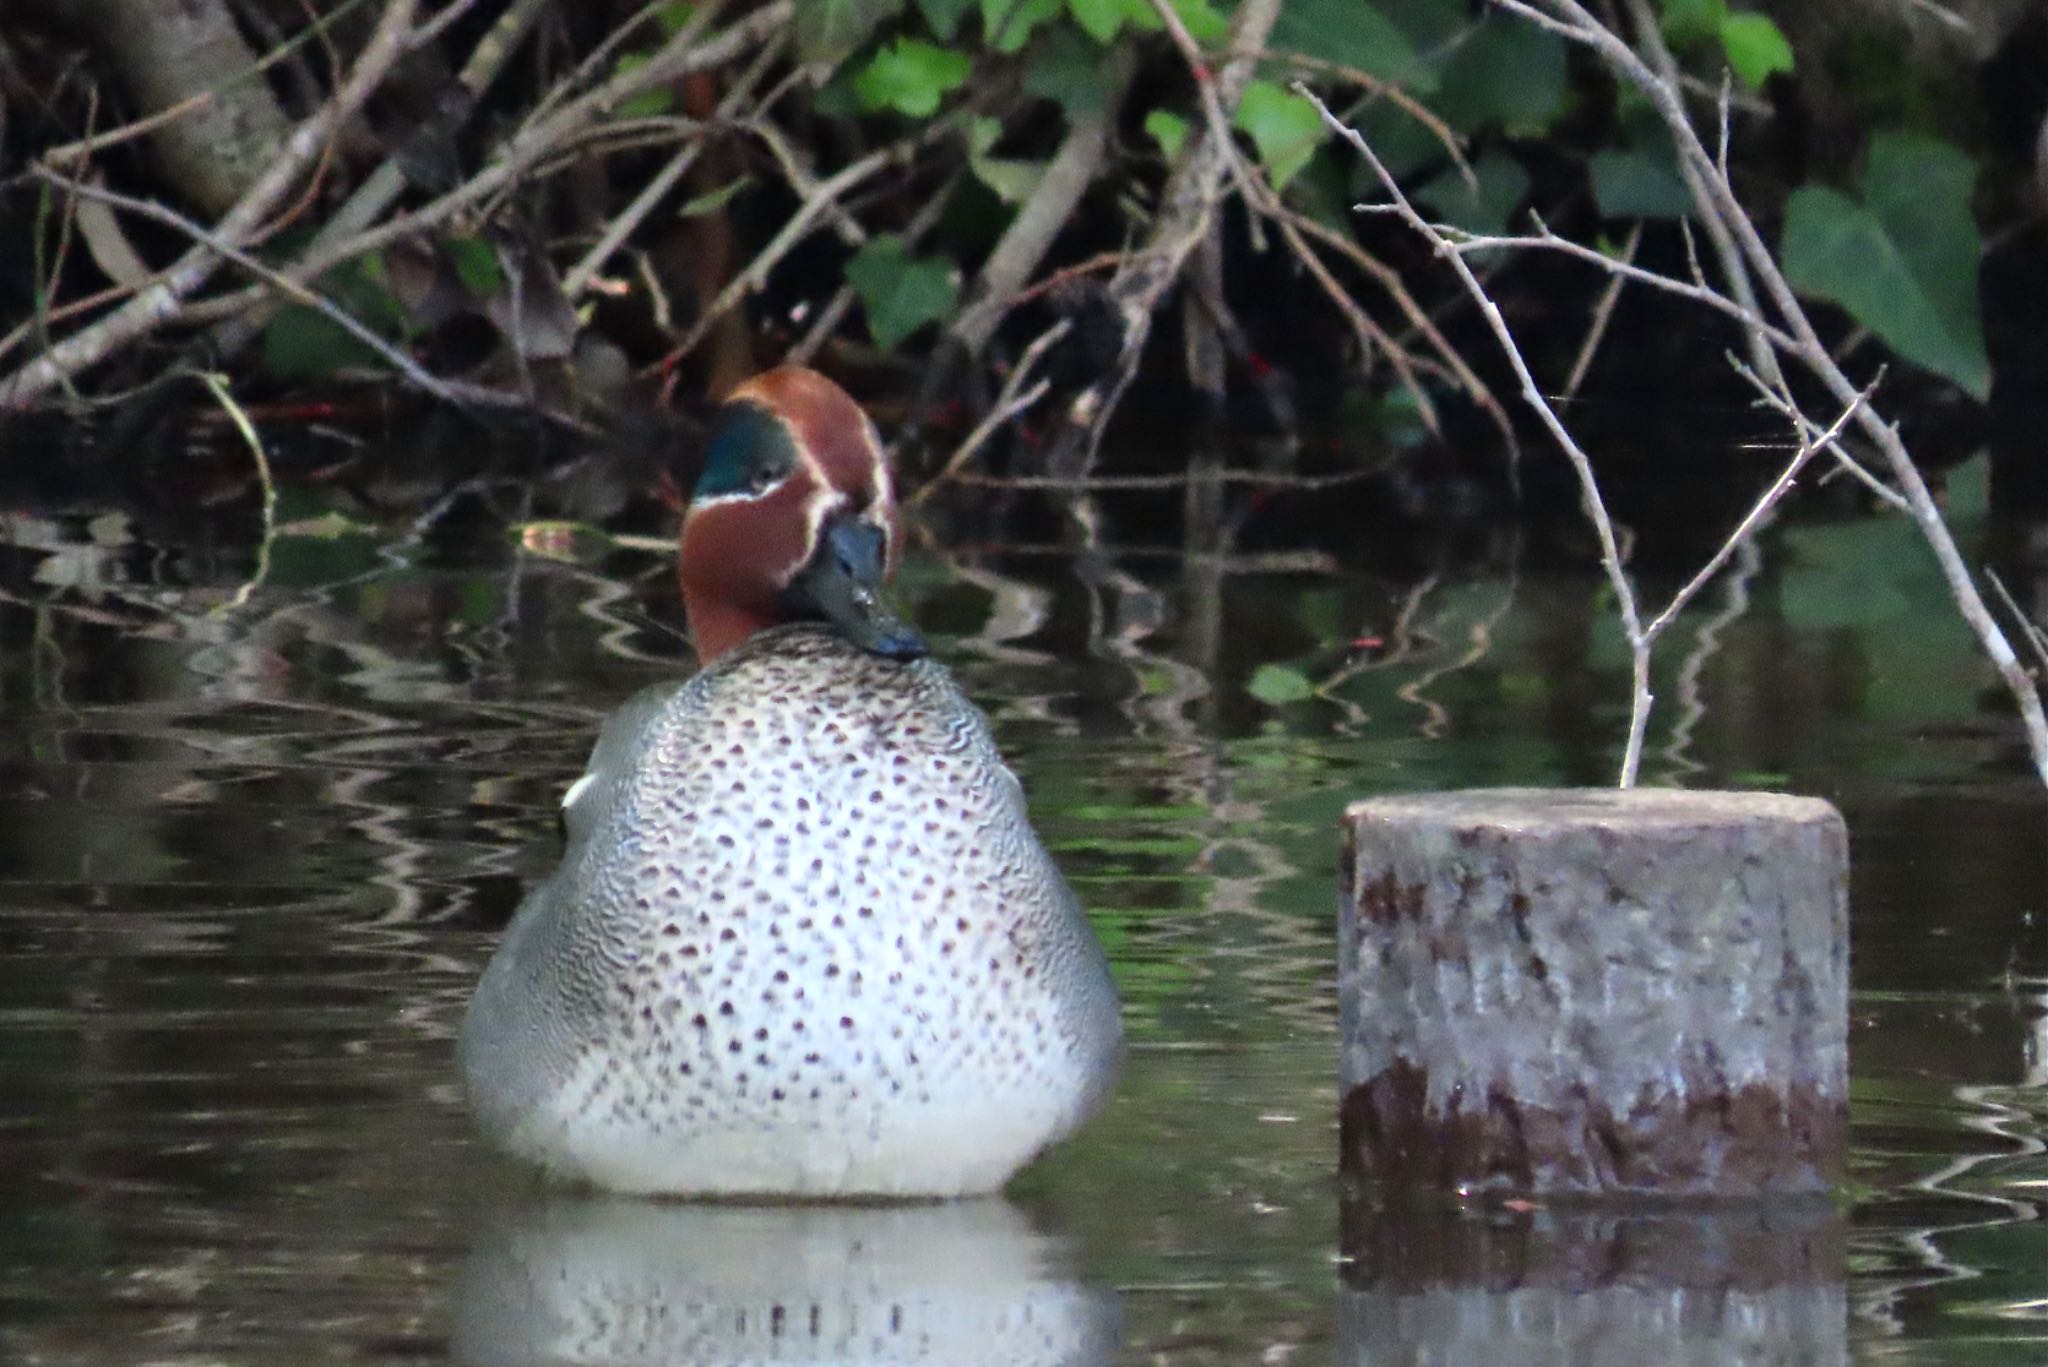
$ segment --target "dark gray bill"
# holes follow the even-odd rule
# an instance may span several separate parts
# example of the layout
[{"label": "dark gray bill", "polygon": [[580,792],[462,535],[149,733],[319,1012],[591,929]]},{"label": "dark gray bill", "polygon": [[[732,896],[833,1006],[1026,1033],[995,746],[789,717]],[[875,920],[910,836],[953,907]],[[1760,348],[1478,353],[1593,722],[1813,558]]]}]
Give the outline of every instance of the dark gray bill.
[{"label": "dark gray bill", "polygon": [[889,609],[882,596],[886,547],[881,529],[847,512],[831,515],[822,528],[817,551],[784,592],[790,604],[801,616],[819,617],[834,625],[861,648],[890,659],[909,660],[929,654],[929,646],[919,633]]}]

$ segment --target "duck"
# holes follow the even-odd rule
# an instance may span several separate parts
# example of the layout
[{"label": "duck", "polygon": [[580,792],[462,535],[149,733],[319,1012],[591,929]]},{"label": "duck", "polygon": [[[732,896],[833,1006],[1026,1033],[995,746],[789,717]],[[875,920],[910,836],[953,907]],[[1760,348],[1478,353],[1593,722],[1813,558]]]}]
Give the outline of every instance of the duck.
[{"label": "duck", "polygon": [[902,552],[903,525],[876,425],[836,382],[789,365],[746,380],[717,409],[681,527],[678,575],[699,671],[638,693],[603,724],[585,772],[565,792],[562,860],[521,902],[476,985],[458,1042],[459,1063],[476,1126],[497,1147],[569,1183],[620,1193],[724,1199],[943,1199],[991,1192],[1102,1109],[1123,1057],[1120,1008],[1106,957],[1075,896],[1031,826],[1022,787],[997,750],[988,721],[885,594]]}]

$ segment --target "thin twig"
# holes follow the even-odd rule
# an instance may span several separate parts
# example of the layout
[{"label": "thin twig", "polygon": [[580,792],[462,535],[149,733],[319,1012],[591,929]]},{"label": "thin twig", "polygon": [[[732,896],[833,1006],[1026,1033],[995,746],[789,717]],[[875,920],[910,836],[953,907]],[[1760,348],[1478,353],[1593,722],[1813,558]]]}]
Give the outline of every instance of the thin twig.
[{"label": "thin twig", "polygon": [[[1585,338],[1569,372],[1562,390],[1563,397],[1568,400],[1576,396],[1607,332],[1627,277],[1615,271],[1610,277],[1598,300]],[[1620,257],[1621,263],[1632,265],[1639,247],[1644,224],[1639,220],[1632,225]]]},{"label": "thin twig", "polygon": [[1025,389],[1025,383],[1046,351],[1066,335],[1072,326],[1069,320],[1060,319],[1045,330],[1028,346],[1012,369],[992,408],[957,447],[939,471],[907,500],[913,506],[923,502],[938,487],[955,478],[997,429],[1037,403],[1050,390],[1050,381],[1042,379]]},{"label": "thin twig", "polygon": [[[563,277],[563,293],[572,300],[579,296],[591,279],[688,171],[704,148],[704,140],[701,136],[681,149],[621,212],[608,223],[598,241]],[[712,117],[712,125],[731,119],[750,96],[770,64],[780,55],[783,45],[780,40],[770,40],[728,92]]]},{"label": "thin twig", "polygon": [[1352,327],[1360,347],[1363,362],[1368,366],[1376,353],[1385,357],[1416,404],[1416,413],[1429,433],[1440,438],[1443,434],[1436,405],[1416,371],[1414,361],[1405,348],[1374,321],[1342,287],[1296,225],[1285,216],[1274,217],[1284,242]]},{"label": "thin twig", "polygon": [[1102,475],[1073,478],[1058,476],[997,475],[962,472],[957,478],[957,483],[1007,489],[1046,489],[1068,491],[1159,491],[1183,489],[1194,482],[1207,481],[1225,484],[1312,491],[1354,484],[1375,474],[1371,469],[1357,469],[1325,475],[1296,475],[1278,471],[1228,470],[1192,471],[1153,475]]},{"label": "thin twig", "polygon": [[[1762,313],[1744,253],[1735,241],[1727,216],[1728,204],[1709,190],[1729,187],[1724,162],[1709,159],[1705,166],[1681,157],[1680,170],[1700,214],[1701,221],[1726,278],[1729,293],[1738,304],[1755,313]],[[1664,39],[1659,18],[1646,0],[1622,0],[1636,30],[1637,38],[1683,119],[1683,106],[1679,94],[1679,68]],[[1748,339],[1752,365],[1768,379],[1778,375],[1776,356],[1753,336]],[[1514,8],[1518,0],[1505,0],[1505,7]],[[1724,119],[1727,106],[1721,103]]]},{"label": "thin twig", "polygon": [[1476,192],[1479,181],[1465,153],[1462,140],[1443,119],[1400,85],[1345,64],[1292,51],[1268,49],[1260,54],[1262,58],[1334,77],[1367,90],[1373,100],[1384,99],[1424,127],[1451,161],[1468,190]]},{"label": "thin twig", "polygon": [[1398,272],[1368,253],[1352,239],[1291,208],[1274,196],[1265,211],[1279,214],[1302,233],[1337,252],[1373,278],[1400,309],[1413,331],[1426,339],[1439,363],[1470,399],[1486,413],[1502,436],[1504,448],[1512,454],[1520,448],[1515,426],[1498,399],[1444,335],[1435,322],[1407,288]]},{"label": "thin twig", "polygon": [[1985,573],[2002,605],[2013,619],[2034,652],[2042,670],[2048,671],[2048,634],[2025,613],[1995,570],[1987,568]]},{"label": "thin twig", "polygon": [[684,337],[648,369],[665,370],[693,350],[723,315],[749,294],[759,289],[774,266],[808,235],[812,224],[838,199],[860,183],[886,169],[908,162],[929,133],[879,148],[819,182],[814,191],[744,269],[738,273],[702,311]]},{"label": "thin twig", "polygon": [[87,137],[46,149],[37,160],[43,165],[54,168],[67,161],[88,159],[96,153],[151,133],[211,103],[219,91],[259,75],[287,58],[316,35],[325,31],[366,0],[342,0],[307,28],[273,48],[242,71],[150,115],[104,131],[91,133]]},{"label": "thin twig", "polygon": [[[1472,235],[1449,225],[1430,225],[1455,252],[1468,253],[1505,249],[1554,251],[1586,261],[1602,270],[1703,305],[1729,316],[1747,329],[1757,329],[1772,345],[1788,351],[1797,348],[1794,338],[1736,300],[1703,283],[1689,283],[1614,258],[1591,247],[1559,236],[1539,216],[1531,215],[1538,231],[1532,235]],[[1390,205],[1359,206],[1366,212],[1394,212]]]},{"label": "thin twig", "polygon": [[[807,365],[824,343],[836,330],[859,296],[851,285],[842,283],[796,345],[790,350],[785,359],[788,364]],[[917,247],[937,226],[945,212],[960,178],[967,172],[961,167],[921,206],[917,213],[902,229],[900,235],[906,246]],[[862,241],[867,239],[866,230],[861,228]]]},{"label": "thin twig", "polygon": [[1875,381],[1826,429],[1800,447],[1776,479],[1768,486],[1714,554],[1686,584],[1676,592],[1663,610],[1642,629],[1644,645],[1651,644],[1711,581],[1740,544],[1745,543],[1792,487],[1799,473],[1816,454],[1832,445],[1868,400],[1869,394],[1877,386]]},{"label": "thin twig", "polygon": [[[1861,392],[1830,355],[1756,225],[1743,210],[1730,185],[1714,173],[1714,162],[1685,113],[1680,94],[1575,0],[1542,0],[1563,19],[1518,0],[1493,0],[1498,4],[1589,48],[1620,77],[1646,94],[1670,131],[1682,162],[1693,168],[1752,271],[1797,344],[1794,355],[1839,403],[1849,406]],[[2037,682],[2021,662],[1978,589],[1932,493],[1894,426],[1867,405],[1857,411],[1857,425],[1884,457],[1910,513],[1937,562],[1958,611],[1973,632],[2014,700],[2038,777],[2048,786],[2048,717]]]},{"label": "thin twig", "polygon": [[[1226,118],[1211,118],[1189,139],[1164,188],[1144,247],[1125,255],[1108,289],[1120,315],[1123,334],[1115,370],[1073,399],[1057,450],[1061,459],[1078,447],[1080,457],[1066,474],[1085,474],[1092,466],[1104,432],[1137,371],[1158,304],[1208,230],[1228,178],[1242,187],[1256,183],[1256,177],[1244,169]],[[1233,15],[1227,56],[1220,70],[1213,71],[1196,50],[1191,69],[1206,103],[1225,115],[1234,110],[1281,10],[1280,0],[1244,0]],[[1154,0],[1157,10],[1170,15],[1170,7]]]},{"label": "thin twig", "polygon": [[[499,146],[493,160],[462,184],[408,214],[375,226],[366,226],[384,212],[403,189],[403,175],[388,161],[336,214],[300,258],[282,270],[296,282],[314,279],[333,267],[401,239],[425,233],[496,194],[634,95],[699,70],[714,69],[788,26],[794,0],[774,0],[713,37],[697,43],[694,36],[720,5],[710,3],[697,7],[689,22],[645,63],[615,75],[598,88],[566,105],[550,118],[531,123]],[[217,344],[230,352],[253,335],[243,320],[230,320]],[[492,69],[482,44],[462,74]],[[247,305],[258,304],[266,290],[258,286],[245,295]],[[510,36],[491,45],[492,54],[506,52]],[[526,14],[535,0],[518,0],[517,13]]]},{"label": "thin twig", "polygon": [[[1781,388],[1772,386],[1744,363],[1731,357],[1731,368],[1758,392],[1761,402],[1778,412],[1792,423],[1800,441],[1819,436],[1824,429],[1798,409]],[[1827,443],[1829,453],[1839,468],[1845,470],[1883,501],[1896,510],[1910,515],[1912,509],[1905,497],[1873,475],[1836,439]]]},{"label": "thin twig", "polygon": [[245,605],[256,588],[267,579],[276,532],[277,490],[266,449],[251,419],[234,398],[225,376],[215,372],[203,372],[198,376],[214,396],[251,451],[262,491],[263,535],[259,545],[257,567],[252,577],[241,585],[232,599],[222,607],[224,611]]}]

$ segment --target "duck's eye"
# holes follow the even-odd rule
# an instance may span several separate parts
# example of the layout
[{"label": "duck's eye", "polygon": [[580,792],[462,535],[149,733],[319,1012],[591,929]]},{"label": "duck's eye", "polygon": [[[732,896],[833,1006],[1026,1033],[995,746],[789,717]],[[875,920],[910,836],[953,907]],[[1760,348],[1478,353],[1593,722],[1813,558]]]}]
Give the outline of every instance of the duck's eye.
[{"label": "duck's eye", "polygon": [[782,478],[782,472],[766,465],[756,466],[749,477],[749,490],[755,494],[761,494],[766,492],[777,484]]}]

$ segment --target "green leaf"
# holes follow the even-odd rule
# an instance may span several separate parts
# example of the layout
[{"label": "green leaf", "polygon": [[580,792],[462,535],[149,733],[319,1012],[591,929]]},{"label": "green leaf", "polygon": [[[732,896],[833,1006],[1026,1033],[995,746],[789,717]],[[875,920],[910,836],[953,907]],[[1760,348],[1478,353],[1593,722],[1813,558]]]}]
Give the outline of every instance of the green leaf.
[{"label": "green leaf", "polygon": [[1873,140],[1862,182],[1860,203],[1830,188],[1806,186],[1794,191],[1787,207],[1781,251],[1787,277],[1798,290],[1839,304],[1902,357],[1943,375],[1981,399],[1989,395],[1990,373],[1984,345],[1977,282],[1981,242],[1969,208],[1977,167],[1967,155],[1941,141],[1914,134],[1880,133]]},{"label": "green leaf", "polygon": [[893,234],[873,237],[846,265],[845,276],[862,300],[872,335],[881,347],[892,350],[920,328],[950,314],[957,301],[958,286],[952,265],[941,258],[913,258],[901,238]]},{"label": "green leaf", "polygon": [[1469,185],[1455,168],[1438,177],[1420,192],[1420,196],[1437,209],[1441,220],[1473,234],[1492,236],[1504,233],[1511,215],[1527,195],[1530,179],[1527,171],[1512,156],[1493,150],[1472,165],[1474,183]]},{"label": "green leaf", "polygon": [[796,7],[793,22],[798,59],[806,65],[835,66],[850,56],[867,41],[881,24],[897,15],[902,9],[902,0],[803,0]]},{"label": "green leaf", "polygon": [[1417,48],[1407,34],[1374,6],[1355,0],[1290,0],[1283,7],[1274,26],[1270,45],[1277,50],[1290,51],[1358,70],[1383,79],[1403,79],[1417,63]]},{"label": "green leaf", "polygon": [[1727,0],[1660,0],[1660,26],[1666,39],[1673,45],[1679,47],[1691,46],[1718,38],[1728,18]]},{"label": "green leaf", "polygon": [[1020,51],[1040,25],[1058,16],[1062,8],[1062,0],[980,0],[983,23],[984,41],[997,53],[1010,54]]},{"label": "green leaf", "polygon": [[717,211],[738,194],[756,184],[753,175],[742,175],[724,185],[694,197],[675,211],[678,218],[705,216]]},{"label": "green leaf", "polygon": [[864,106],[870,110],[889,108],[913,117],[928,117],[936,111],[943,96],[963,83],[973,67],[968,57],[916,39],[900,38],[892,45],[879,51],[855,80],[855,88]]},{"label": "green leaf", "polygon": [[1314,696],[1314,685],[1302,672],[1289,666],[1267,663],[1256,668],[1246,685],[1246,691],[1254,698],[1269,705],[1278,706],[1304,701]]},{"label": "green leaf", "polygon": [[485,239],[474,237],[452,237],[445,240],[444,245],[460,279],[473,296],[480,298],[493,296],[505,288],[505,276],[495,247]]},{"label": "green leaf", "polygon": [[1024,203],[1044,174],[1046,162],[1032,160],[989,156],[988,152],[1003,132],[1000,120],[990,117],[972,119],[969,128],[969,164],[976,177],[1003,201],[1014,205]]},{"label": "green leaf", "polygon": [[1688,218],[1693,212],[1693,201],[1669,146],[1656,149],[1637,148],[1602,151],[1590,158],[1589,165],[1595,197],[1603,218]]},{"label": "green leaf", "polygon": [[345,367],[385,365],[383,358],[323,313],[307,305],[293,303],[282,306],[264,329],[260,361],[266,373],[285,379],[322,379]]},{"label": "green leaf", "polygon": [[[672,111],[674,101],[672,91],[665,87],[658,87],[641,92],[619,104],[616,113],[619,118],[643,118],[658,117]],[[629,53],[619,57],[614,74],[623,75],[647,64],[648,55],[644,53]]]},{"label": "green leaf", "polygon": [[1452,128],[1469,133],[1495,122],[1516,136],[1541,133],[1565,110],[1568,94],[1565,39],[1496,11],[1489,11],[1470,37],[1454,48],[1442,72],[1431,106]]},{"label": "green leaf", "polygon": [[916,0],[917,5],[932,33],[943,41],[952,41],[958,31],[961,19],[975,8],[977,0]]},{"label": "green leaf", "polygon": [[[1192,37],[1199,43],[1217,43],[1226,38],[1229,32],[1229,19],[1208,0],[1170,0],[1170,5]],[[1142,27],[1160,27],[1147,0],[1135,0],[1132,8]]]},{"label": "green leaf", "polygon": [[1099,44],[1109,43],[1132,17],[1132,5],[1129,0],[1068,0],[1068,10],[1080,28]]},{"label": "green leaf", "polygon": [[1180,116],[1164,109],[1156,109],[1147,114],[1143,126],[1146,133],[1157,141],[1170,162],[1178,159],[1185,144],[1189,126],[1187,120]]},{"label": "green leaf", "polygon": [[684,28],[695,14],[696,6],[684,0],[670,0],[658,9],[655,15],[656,23],[664,38],[672,37]]},{"label": "green leaf", "polygon": [[1720,39],[1729,64],[1746,85],[1753,89],[1760,88],[1771,75],[1791,72],[1794,68],[1794,58],[1790,44],[1774,21],[1764,14],[1745,13],[1729,16],[1721,27]]},{"label": "green leaf", "polygon": [[1071,117],[1100,110],[1104,100],[1103,51],[1067,25],[1052,30],[1032,49],[1023,80],[1028,93],[1055,103]]},{"label": "green leaf", "polygon": [[1255,80],[1245,86],[1234,123],[1251,136],[1275,189],[1280,191],[1304,167],[1327,132],[1318,113],[1306,99],[1269,81]]}]

